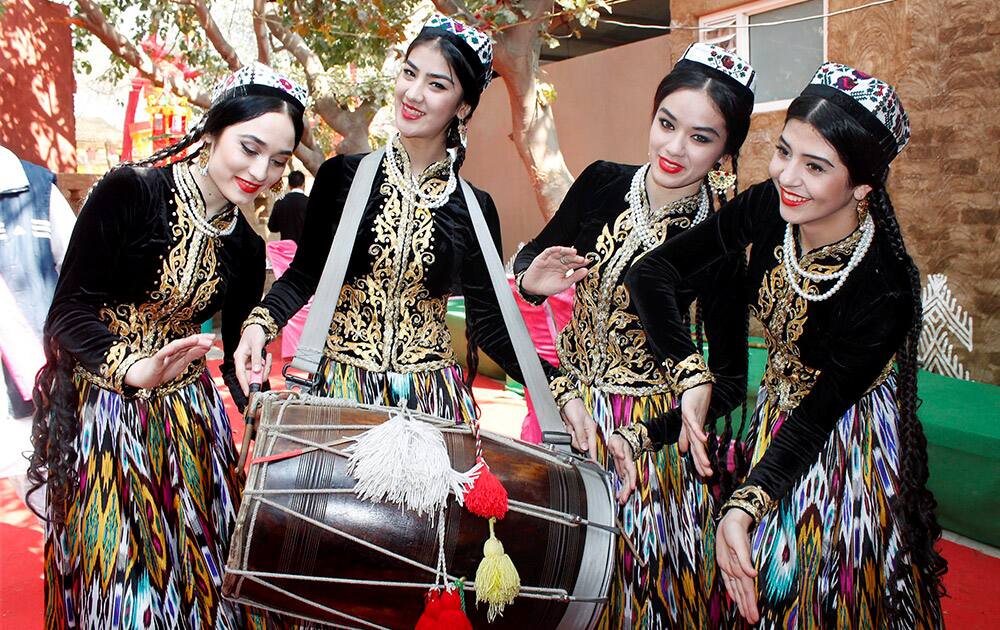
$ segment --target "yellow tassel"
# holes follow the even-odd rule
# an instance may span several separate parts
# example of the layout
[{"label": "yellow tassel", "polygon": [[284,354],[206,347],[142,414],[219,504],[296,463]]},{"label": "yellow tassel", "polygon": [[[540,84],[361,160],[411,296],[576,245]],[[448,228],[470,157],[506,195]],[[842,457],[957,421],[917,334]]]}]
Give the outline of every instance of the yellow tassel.
[{"label": "yellow tassel", "polygon": [[489,603],[487,618],[489,622],[493,622],[498,615],[502,615],[504,607],[513,602],[520,590],[520,577],[511,559],[504,551],[502,543],[495,537],[494,528],[495,518],[489,519],[490,537],[484,545],[484,557],[477,569],[475,583],[477,605],[482,602]]}]

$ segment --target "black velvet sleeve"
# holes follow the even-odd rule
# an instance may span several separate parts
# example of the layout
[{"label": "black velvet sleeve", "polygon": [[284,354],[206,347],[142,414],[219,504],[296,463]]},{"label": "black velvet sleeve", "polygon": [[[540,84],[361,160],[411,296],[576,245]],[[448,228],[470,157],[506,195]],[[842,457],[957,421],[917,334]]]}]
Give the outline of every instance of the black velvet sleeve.
[{"label": "black velvet sleeve", "polygon": [[248,228],[246,232],[248,242],[245,244],[239,270],[232,278],[226,294],[221,317],[221,329],[224,352],[224,357],[220,369],[225,383],[238,409],[242,412],[248,403],[236,376],[234,353],[241,336],[241,327],[253,307],[257,305],[263,292],[265,273],[265,248],[263,240]]},{"label": "black velvet sleeve", "polygon": [[[747,367],[746,304],[743,284],[746,276],[744,250],[753,240],[756,222],[763,223],[776,202],[773,184],[763,182],[743,192],[702,223],[659,246],[634,264],[626,274],[625,283],[642,322],[650,348],[659,361],[680,362],[697,352],[677,297],[677,287],[686,281],[700,279],[699,293],[709,346],[709,367],[716,380],[708,414],[709,419],[714,419],[728,412],[741,403],[745,393]],[[650,437],[657,444],[667,444],[676,439],[680,429],[680,411],[674,410],[646,422]]]},{"label": "black velvet sleeve", "polygon": [[712,274],[703,282],[699,283],[698,293],[708,347],[708,366],[715,379],[707,419],[711,421],[728,413],[741,404],[746,397],[748,366],[748,306],[745,298],[746,262],[744,254],[740,251],[729,255],[719,261],[711,268]]},{"label": "black velvet sleeve", "polygon": [[98,318],[98,311],[105,303],[114,303],[114,285],[119,272],[122,250],[132,239],[132,228],[150,214],[152,201],[149,189],[132,168],[126,167],[112,170],[91,192],[79,215],[66,252],[47,321],[47,332],[88,371],[105,376],[120,387],[126,368],[138,358],[117,354],[112,364],[106,364],[107,355],[112,346],[123,341]]},{"label": "black velvet sleeve", "polygon": [[897,293],[879,295],[871,305],[854,304],[844,310],[855,317],[842,317],[840,329],[831,331],[829,356],[812,389],[786,417],[763,456],[751,470],[744,484],[761,487],[774,501],[781,499],[814,462],[833,431],[837,421],[875,382],[901,343],[911,320],[908,296]]},{"label": "black velvet sleeve", "polygon": [[522,247],[514,262],[514,275],[523,272],[542,251],[553,246],[573,246],[578,236],[584,218],[590,206],[591,197],[596,188],[607,179],[607,163],[599,161],[588,166],[573,183],[560,205],[556,213],[546,224],[538,235]]},{"label": "black velvet sleeve", "polygon": [[348,166],[346,156],[337,156],[325,162],[318,171],[308,203],[305,223],[301,240],[293,260],[287,270],[273,285],[261,303],[270,313],[279,329],[313,296],[317,288],[332,245],[335,233],[344,209],[344,202],[357,165],[355,160],[353,170]]},{"label": "black velvet sleeve", "polygon": [[[481,249],[476,242],[469,249],[461,274],[461,282],[468,321],[468,330],[473,342],[502,367],[506,373],[522,384],[524,379],[495,294]],[[491,197],[486,193],[476,190],[475,194],[480,203],[490,234],[498,252],[502,252],[500,223],[497,209]],[[558,370],[542,359],[542,366],[550,379],[558,375]]]}]

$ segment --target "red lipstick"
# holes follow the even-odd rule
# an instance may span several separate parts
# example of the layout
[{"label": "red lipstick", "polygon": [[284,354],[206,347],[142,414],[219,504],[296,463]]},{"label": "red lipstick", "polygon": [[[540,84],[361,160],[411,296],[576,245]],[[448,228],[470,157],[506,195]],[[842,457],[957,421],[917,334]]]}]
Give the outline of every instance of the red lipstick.
[{"label": "red lipstick", "polygon": [[239,177],[234,177],[235,180],[239,188],[244,192],[249,194],[257,192],[261,188],[261,184],[255,184],[247,180],[243,179]]},{"label": "red lipstick", "polygon": [[416,120],[423,116],[424,112],[413,107],[404,102],[403,101],[401,109],[401,114],[404,119],[409,120]]},{"label": "red lipstick", "polygon": [[790,192],[779,186],[781,201],[783,204],[789,207],[795,207],[800,206],[809,201],[810,199]]},{"label": "red lipstick", "polygon": [[684,166],[660,155],[658,162],[660,169],[670,174],[676,174],[684,170]]}]

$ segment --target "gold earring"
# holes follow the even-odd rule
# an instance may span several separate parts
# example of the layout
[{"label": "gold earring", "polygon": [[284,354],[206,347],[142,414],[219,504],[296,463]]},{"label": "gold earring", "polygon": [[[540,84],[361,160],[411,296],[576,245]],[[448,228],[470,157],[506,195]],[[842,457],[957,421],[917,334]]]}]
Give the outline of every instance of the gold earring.
[{"label": "gold earring", "polygon": [[857,212],[859,224],[863,224],[868,216],[869,206],[869,200],[867,196],[858,203],[857,208]]},{"label": "gold earring", "polygon": [[463,147],[467,147],[468,141],[468,130],[467,119],[459,119],[458,131],[461,144]]},{"label": "gold earring", "polygon": [[208,177],[208,168],[210,145],[206,145],[199,151],[198,164],[198,172],[203,177]]},{"label": "gold earring", "polygon": [[736,173],[732,173],[719,169],[708,172],[708,182],[710,187],[716,194],[720,194],[724,193],[733,187],[737,178]]},{"label": "gold earring", "polygon": [[272,193],[276,195],[280,193],[283,188],[283,184],[281,179],[279,178],[275,183],[271,185],[269,189]]}]

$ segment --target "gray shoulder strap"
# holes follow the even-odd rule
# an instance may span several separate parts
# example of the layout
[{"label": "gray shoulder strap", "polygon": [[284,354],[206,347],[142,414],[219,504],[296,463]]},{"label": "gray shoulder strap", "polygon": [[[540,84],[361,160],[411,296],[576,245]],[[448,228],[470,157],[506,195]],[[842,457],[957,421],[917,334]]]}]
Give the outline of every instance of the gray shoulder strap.
[{"label": "gray shoulder strap", "polygon": [[506,278],[506,274],[487,225],[480,205],[470,185],[463,179],[461,185],[464,197],[501,311],[507,331],[511,341],[541,428],[545,432],[565,432],[563,422],[548,385],[541,363]]},{"label": "gray shoulder strap", "polygon": [[314,300],[305,324],[295,356],[291,364],[293,368],[315,375],[317,371],[341,290],[360,224],[384,150],[380,149],[369,154],[362,159],[352,182],[339,224],[318,285]]}]

